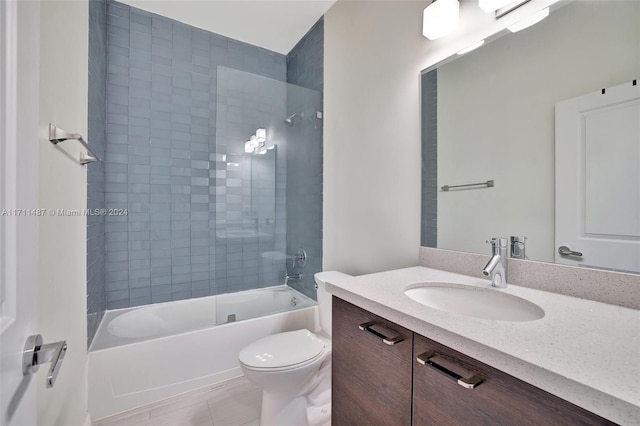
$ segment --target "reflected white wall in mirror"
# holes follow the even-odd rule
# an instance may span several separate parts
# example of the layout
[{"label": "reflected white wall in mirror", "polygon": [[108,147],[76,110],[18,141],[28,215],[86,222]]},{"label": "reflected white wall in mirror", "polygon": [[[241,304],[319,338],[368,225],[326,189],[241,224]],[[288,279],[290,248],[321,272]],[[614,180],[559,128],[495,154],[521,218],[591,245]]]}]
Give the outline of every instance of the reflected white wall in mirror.
[{"label": "reflected white wall in mirror", "polygon": [[[495,180],[495,188],[438,192],[437,227],[437,248],[489,254],[485,239],[495,236],[526,235],[528,259],[553,262],[556,248],[554,243],[555,145],[554,105],[558,102],[640,78],[640,1],[574,1],[554,11],[547,19],[532,27],[515,34],[509,34],[437,69],[437,148],[438,186]],[[423,121],[429,112],[422,109]]]}]

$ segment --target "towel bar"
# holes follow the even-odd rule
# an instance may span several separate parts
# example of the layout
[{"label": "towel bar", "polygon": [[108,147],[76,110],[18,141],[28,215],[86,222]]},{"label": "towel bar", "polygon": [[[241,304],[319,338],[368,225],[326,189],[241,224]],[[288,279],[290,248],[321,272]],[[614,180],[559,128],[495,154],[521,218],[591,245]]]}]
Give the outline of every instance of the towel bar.
[{"label": "towel bar", "polygon": [[490,187],[494,187],[494,180],[487,180],[489,181],[478,183],[467,184],[459,185],[445,185],[441,187],[442,191],[448,191],[451,189],[456,188],[473,187],[477,186]]},{"label": "towel bar", "polygon": [[80,156],[80,164],[85,165],[89,163],[101,161],[101,159],[90,147],[80,134],[75,133],[71,133],[57,127],[52,124],[49,124],[49,141],[54,144],[57,144],[66,140],[76,140],[82,144],[89,152],[89,154],[81,153]]}]

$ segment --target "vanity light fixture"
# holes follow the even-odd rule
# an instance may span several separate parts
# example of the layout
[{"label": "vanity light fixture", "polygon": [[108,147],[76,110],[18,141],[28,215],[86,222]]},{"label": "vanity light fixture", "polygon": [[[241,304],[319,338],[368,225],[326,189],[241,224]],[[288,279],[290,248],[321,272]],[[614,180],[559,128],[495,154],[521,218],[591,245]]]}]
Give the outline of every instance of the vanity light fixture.
[{"label": "vanity light fixture", "polygon": [[424,9],[423,16],[423,35],[430,40],[435,40],[449,34],[458,28],[459,20],[459,9],[460,5],[458,0],[434,0],[431,4]]},{"label": "vanity light fixture", "polygon": [[541,10],[523,19],[508,27],[507,28],[513,33],[520,31],[529,27],[541,21],[546,18],[549,14],[549,7]]},{"label": "vanity light fixture", "polygon": [[514,0],[479,0],[479,6],[485,13],[489,13],[493,12],[514,2]]},{"label": "vanity light fixture", "polygon": [[251,148],[256,148],[259,146],[259,142],[256,137],[255,135],[252,135],[249,140],[249,144],[253,147]]},{"label": "vanity light fixture", "polygon": [[458,55],[463,55],[472,51],[482,46],[485,42],[485,40],[483,39],[478,42],[471,45],[457,52]]},{"label": "vanity light fixture", "polygon": [[[248,141],[246,142],[244,147],[245,153],[254,154],[265,154],[266,152],[265,146],[266,138],[266,129],[262,128],[257,128],[256,134],[252,135]],[[265,152],[259,152],[263,150]]]}]

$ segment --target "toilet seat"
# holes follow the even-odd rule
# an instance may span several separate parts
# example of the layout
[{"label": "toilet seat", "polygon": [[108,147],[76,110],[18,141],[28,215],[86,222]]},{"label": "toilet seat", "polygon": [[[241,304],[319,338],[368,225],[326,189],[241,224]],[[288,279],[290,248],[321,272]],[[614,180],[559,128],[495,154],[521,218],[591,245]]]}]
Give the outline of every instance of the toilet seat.
[{"label": "toilet seat", "polygon": [[325,342],[307,329],[302,329],[294,331],[279,333],[260,339],[245,347],[239,354],[239,360],[244,366],[255,370],[272,371],[295,368],[310,363],[322,355],[326,346]]}]

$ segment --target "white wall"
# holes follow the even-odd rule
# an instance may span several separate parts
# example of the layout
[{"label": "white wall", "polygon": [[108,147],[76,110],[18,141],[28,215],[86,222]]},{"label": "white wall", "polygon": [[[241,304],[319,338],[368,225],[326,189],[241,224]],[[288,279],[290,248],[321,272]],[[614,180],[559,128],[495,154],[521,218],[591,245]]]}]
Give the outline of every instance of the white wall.
[{"label": "white wall", "polygon": [[553,12],[546,20],[527,30],[500,39],[438,69],[438,185],[455,184],[496,179],[496,187],[488,190],[440,192],[438,199],[438,248],[486,253],[490,250],[484,241],[492,236],[527,235],[527,256],[534,260],[553,262],[554,258],[554,199],[555,193],[554,128],[554,106],[556,102],[630,81],[640,76],[640,3],[625,1],[577,1]]},{"label": "white wall", "polygon": [[420,159],[419,72],[422,60],[420,54],[424,43],[415,19],[425,7],[425,2],[361,2],[339,1],[325,14],[324,89],[324,130],[323,269],[358,274],[415,265],[418,259],[420,212]]},{"label": "white wall", "polygon": [[332,4],[336,0],[297,0],[293,1],[253,0],[206,0],[120,0],[122,3],[170,18],[196,27],[277,52],[286,55],[306,33]]},{"label": "white wall", "polygon": [[[48,142],[47,125],[53,123],[64,129],[86,135],[87,129],[88,95],[88,2],[43,0],[40,4],[40,80],[39,203],[41,208],[82,209],[86,207],[86,191],[87,185],[86,166],[79,165],[80,144],[71,140],[55,146]],[[67,339],[68,350],[55,386],[47,390],[44,385],[48,364],[40,369],[35,379],[38,390],[38,425],[83,425],[87,415],[87,361],[86,280],[86,217],[65,217],[43,216],[39,223],[39,330],[46,343]]]},{"label": "white wall", "polygon": [[[0,48],[1,103],[0,110],[0,185],[0,209],[34,209],[38,207],[38,180],[37,176],[38,140],[38,84],[39,8],[36,2],[1,2],[0,7],[0,38],[3,44]],[[36,216],[3,216],[0,220],[0,277],[0,286],[4,292],[0,307],[0,425],[33,425],[36,421],[36,385],[32,378],[23,377],[21,351],[28,336],[37,333],[37,253],[33,253],[38,240],[38,222]],[[15,46],[14,59],[10,59],[11,46]]]},{"label": "white wall", "polygon": [[354,274],[367,273],[417,264],[420,239],[420,186],[421,172],[420,149],[419,74],[421,70],[431,66],[474,42],[497,32],[531,12],[551,3],[556,0],[535,0],[498,21],[478,8],[476,0],[462,2],[460,28],[456,33],[432,42],[422,36],[422,12],[431,1],[422,1],[339,1],[325,14],[324,77],[324,171],[323,234],[324,270],[335,269]]}]

